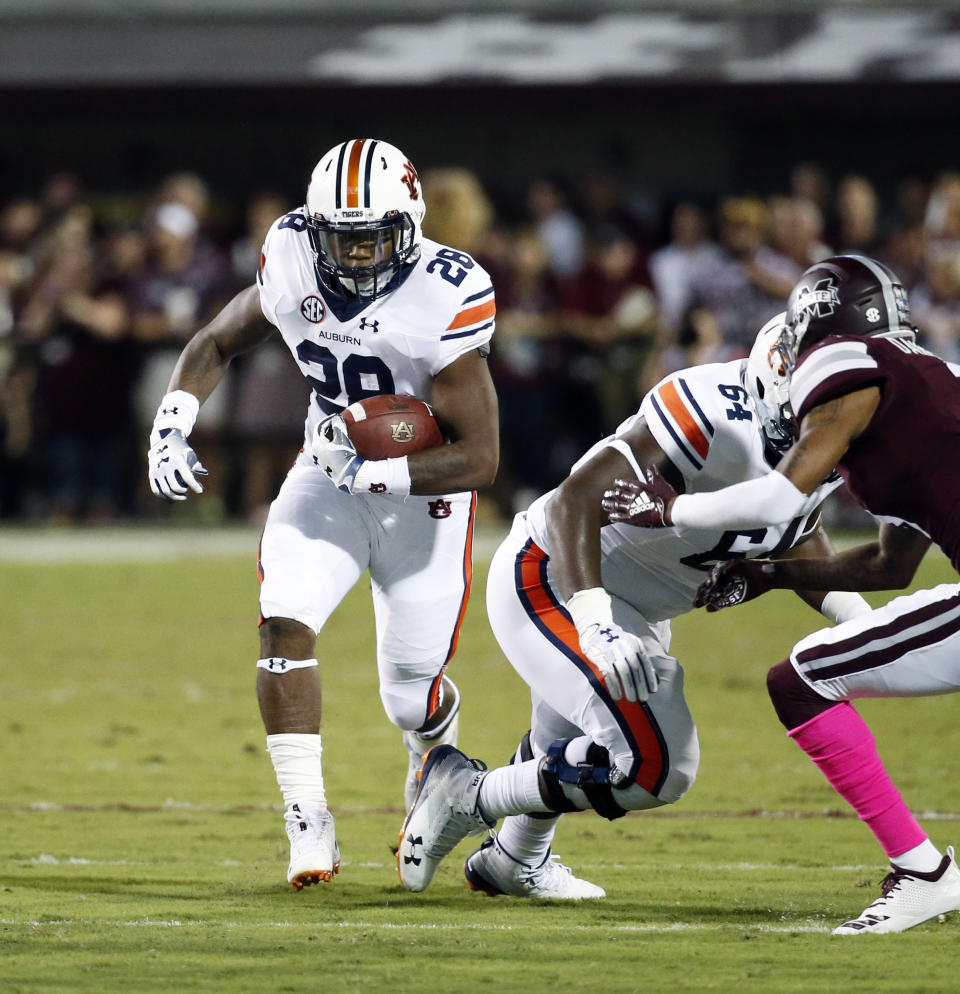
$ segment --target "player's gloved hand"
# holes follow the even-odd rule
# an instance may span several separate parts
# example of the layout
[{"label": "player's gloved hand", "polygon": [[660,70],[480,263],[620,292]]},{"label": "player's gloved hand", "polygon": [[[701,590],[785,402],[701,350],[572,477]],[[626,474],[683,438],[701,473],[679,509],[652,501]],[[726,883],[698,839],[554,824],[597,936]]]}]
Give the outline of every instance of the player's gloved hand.
[{"label": "player's gloved hand", "polygon": [[645,480],[638,481],[615,480],[614,488],[605,492],[602,499],[602,506],[611,522],[620,522],[647,528],[667,527],[664,514],[677,496],[676,491],[663,477],[653,464],[645,469]]},{"label": "player's gloved hand", "polygon": [[312,453],[317,464],[340,490],[346,493],[353,493],[357,472],[365,461],[358,455],[354,446],[350,439],[343,419],[338,413],[325,418],[317,427],[312,442]]},{"label": "player's gloved hand", "polygon": [[187,499],[188,489],[198,494],[203,492],[203,487],[195,477],[209,475],[181,430],[173,428],[153,430],[150,439],[151,447],[148,451],[148,475],[153,494],[166,501],[183,501]]},{"label": "player's gloved hand", "polygon": [[694,602],[695,607],[706,606],[708,612],[714,612],[752,600],[771,589],[773,584],[774,565],[770,561],[742,559],[735,559],[719,563],[712,568],[706,579],[699,587]]},{"label": "player's gloved hand", "polygon": [[659,688],[659,680],[652,662],[646,654],[639,639],[612,621],[610,598],[601,587],[578,591],[571,597],[566,606],[577,628],[581,651],[597,667],[613,699],[618,700],[623,697],[632,702],[643,702]]}]

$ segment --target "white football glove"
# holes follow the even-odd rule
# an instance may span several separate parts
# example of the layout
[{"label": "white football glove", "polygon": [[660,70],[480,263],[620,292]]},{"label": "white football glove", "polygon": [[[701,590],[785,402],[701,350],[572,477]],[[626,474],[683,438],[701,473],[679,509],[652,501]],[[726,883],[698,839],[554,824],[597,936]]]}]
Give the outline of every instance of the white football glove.
[{"label": "white football glove", "polygon": [[365,461],[358,454],[348,434],[345,423],[339,413],[325,418],[317,427],[312,440],[312,453],[317,464],[340,490],[346,493],[353,493],[358,471]]},{"label": "white football glove", "polygon": [[203,487],[195,477],[209,475],[180,429],[162,429],[151,434],[151,447],[148,451],[148,473],[151,489],[156,496],[167,501],[183,501],[187,499],[188,488],[198,494],[203,492]]},{"label": "white football glove", "polygon": [[576,626],[582,652],[599,670],[613,699],[618,700],[624,697],[631,702],[643,702],[659,688],[659,681],[655,668],[643,649],[640,639],[612,621],[610,600],[603,588],[594,588],[575,593],[566,604]]}]

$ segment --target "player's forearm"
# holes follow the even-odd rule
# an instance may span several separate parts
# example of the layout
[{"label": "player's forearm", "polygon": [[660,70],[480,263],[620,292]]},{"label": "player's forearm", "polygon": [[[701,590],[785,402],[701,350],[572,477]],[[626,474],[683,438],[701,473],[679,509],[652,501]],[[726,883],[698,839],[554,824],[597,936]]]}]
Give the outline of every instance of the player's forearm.
[{"label": "player's forearm", "polygon": [[915,569],[904,562],[884,556],[879,541],[849,550],[829,558],[806,558],[778,560],[773,562],[772,586],[800,591],[823,591],[836,590],[851,591],[900,589],[908,585]]},{"label": "player's forearm", "polygon": [[499,456],[497,441],[493,440],[485,444],[461,441],[424,450],[407,457],[411,483],[410,492],[416,495],[434,495],[475,490],[491,486],[496,475]]},{"label": "player's forearm", "polygon": [[256,286],[251,286],[237,294],[212,320],[192,337],[183,350],[173,373],[168,390],[182,390],[195,395],[202,404],[220,381],[233,358],[265,341],[275,331],[260,311],[259,296]]},{"label": "player's forearm", "polygon": [[195,396],[202,404],[210,395],[225,373],[230,361],[230,357],[224,357],[219,350],[214,339],[203,330],[189,341],[182,352],[170,380],[168,391],[182,390]]},{"label": "player's forearm", "polygon": [[785,523],[800,514],[807,502],[808,496],[783,475],[775,471],[762,477],[730,486],[718,491],[678,496],[670,505],[665,520],[667,524],[689,527],[720,528],[753,527]]}]

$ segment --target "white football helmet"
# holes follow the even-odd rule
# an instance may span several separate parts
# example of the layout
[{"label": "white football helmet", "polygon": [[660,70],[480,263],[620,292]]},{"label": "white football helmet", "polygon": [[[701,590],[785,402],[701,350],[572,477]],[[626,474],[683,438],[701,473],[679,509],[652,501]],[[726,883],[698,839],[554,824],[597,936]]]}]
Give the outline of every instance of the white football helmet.
[{"label": "white football helmet", "polygon": [[745,365],[744,372],[744,386],[751,398],[760,421],[760,426],[766,441],[776,454],[781,455],[791,447],[798,435],[789,400],[789,377],[785,368],[778,348],[780,337],[785,325],[786,311],[768,321],[759,332]]},{"label": "white football helmet", "polygon": [[351,299],[373,299],[395,289],[419,258],[425,209],[418,174],[412,164],[397,147],[376,139],[352,139],[335,146],[322,157],[313,171],[307,190],[306,211],[307,228],[321,285],[335,295]]}]

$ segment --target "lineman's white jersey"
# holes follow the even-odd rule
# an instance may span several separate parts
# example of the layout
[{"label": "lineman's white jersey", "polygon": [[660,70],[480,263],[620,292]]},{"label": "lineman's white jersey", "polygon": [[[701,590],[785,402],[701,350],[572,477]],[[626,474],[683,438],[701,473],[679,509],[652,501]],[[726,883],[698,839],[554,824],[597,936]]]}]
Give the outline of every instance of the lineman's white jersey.
[{"label": "lineman's white jersey", "polygon": [[277,327],[312,390],[305,426],[305,445],[299,461],[308,462],[313,431],[321,419],[360,399],[381,394],[407,394],[430,402],[432,377],[464,353],[487,344],[494,331],[495,300],[490,276],[469,255],[424,238],[420,259],[403,283],[395,290],[361,307],[325,298],[319,286],[302,208],[276,220],[264,241],[258,277],[261,307],[266,318]]},{"label": "lineman's white jersey", "polygon": [[[615,434],[600,441],[574,465],[572,472],[643,418],[658,444],[682,474],[687,493],[715,491],[735,483],[767,475],[771,468],[765,457],[763,436],[742,379],[746,359],[688,369],[668,376],[646,395],[638,412],[622,423]],[[678,616],[692,608],[694,596],[710,567],[719,561],[740,556],[756,558],[780,555],[807,535],[817,524],[816,507],[842,482],[837,479],[819,487],[809,498],[801,514],[787,524],[739,531],[710,528],[681,528],[647,529],[620,523],[605,526],[601,533],[603,586],[612,594],[628,602],[651,624]],[[545,514],[552,492],[539,497],[526,512],[528,533],[535,543],[549,554]]]}]

